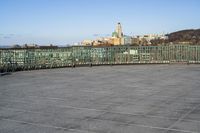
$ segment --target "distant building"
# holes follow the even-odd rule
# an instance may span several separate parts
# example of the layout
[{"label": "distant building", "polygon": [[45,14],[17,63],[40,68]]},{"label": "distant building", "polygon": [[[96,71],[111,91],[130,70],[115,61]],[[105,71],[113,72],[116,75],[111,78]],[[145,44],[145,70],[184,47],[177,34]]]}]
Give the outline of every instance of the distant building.
[{"label": "distant building", "polygon": [[121,45],[122,43],[122,38],[114,38],[114,45]]},{"label": "distant building", "polygon": [[34,48],[32,49],[37,48],[45,48],[43,49],[48,48],[58,48],[58,46],[52,44],[48,45],[44,45],[30,44],[25,44],[20,48]]},{"label": "distant building", "polygon": [[112,36],[118,38],[122,38],[123,36],[122,28],[121,23],[118,23],[115,31],[113,32]]},{"label": "distant building", "polygon": [[24,48],[37,48],[40,47],[36,44],[25,44],[21,47]]},{"label": "distant building", "polygon": [[94,41],[92,40],[84,40],[83,42],[82,40],[82,45],[86,46],[90,46],[93,45]]},{"label": "distant building", "polygon": [[11,47],[14,48],[21,48],[21,46],[17,44],[15,44]]},{"label": "distant building", "polygon": [[116,27],[116,29],[112,34],[112,36],[114,40],[114,45],[124,45],[124,42],[122,28],[121,23],[118,23]]},{"label": "distant building", "polygon": [[85,46],[107,46],[118,45],[131,44],[132,42],[131,38],[132,40],[132,38],[128,36],[124,36],[123,33],[121,23],[117,23],[117,25],[115,30],[112,34],[112,37],[107,37],[99,38],[95,40],[86,40],[82,41],[82,43],[81,44]]},{"label": "distant building", "polygon": [[166,35],[162,34],[145,34],[147,35],[142,35],[134,37],[133,40],[133,44],[144,45],[152,45],[151,41],[154,40],[160,40],[158,39],[163,40],[167,40],[168,38]]},{"label": "distant building", "polygon": [[163,34],[147,34],[149,35],[144,35],[143,38],[144,38],[148,41],[150,41],[156,39],[164,39],[164,40],[168,38],[168,37]]},{"label": "distant building", "polygon": [[127,36],[125,35],[122,40],[123,40],[122,43],[122,44],[127,45],[132,45],[133,43],[133,38],[131,36]]},{"label": "distant building", "polygon": [[43,49],[48,48],[58,48],[58,46],[54,46],[53,44],[49,44],[51,45],[39,46],[39,48],[45,48]]}]

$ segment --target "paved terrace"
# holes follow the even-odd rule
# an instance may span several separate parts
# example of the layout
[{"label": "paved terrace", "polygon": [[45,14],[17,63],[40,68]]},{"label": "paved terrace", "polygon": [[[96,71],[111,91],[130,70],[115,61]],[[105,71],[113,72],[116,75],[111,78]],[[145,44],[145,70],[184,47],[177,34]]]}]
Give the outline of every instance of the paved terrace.
[{"label": "paved terrace", "polygon": [[131,66],[106,66],[87,68],[89,67],[55,69],[49,70],[41,70],[18,72],[0,77],[0,133],[200,133],[200,65],[133,65]]}]

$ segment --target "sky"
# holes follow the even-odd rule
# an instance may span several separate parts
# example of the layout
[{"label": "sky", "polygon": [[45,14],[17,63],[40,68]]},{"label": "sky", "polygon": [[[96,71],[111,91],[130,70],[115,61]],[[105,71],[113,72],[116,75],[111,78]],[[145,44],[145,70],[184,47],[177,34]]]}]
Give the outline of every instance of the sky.
[{"label": "sky", "polygon": [[138,35],[154,33],[155,34],[168,33],[185,29],[196,29],[200,28],[200,0],[0,0],[0,46],[7,45],[32,43],[42,45],[50,45],[48,44],[61,45],[72,44],[78,42],[80,42],[85,39],[93,39],[98,37],[111,35],[115,28],[117,23],[121,22],[124,34],[129,35]]}]

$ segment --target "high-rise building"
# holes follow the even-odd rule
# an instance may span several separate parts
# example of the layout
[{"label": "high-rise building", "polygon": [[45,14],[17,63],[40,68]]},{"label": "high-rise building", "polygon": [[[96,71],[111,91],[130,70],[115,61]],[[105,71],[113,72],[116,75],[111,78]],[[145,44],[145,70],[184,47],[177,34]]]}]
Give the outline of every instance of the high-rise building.
[{"label": "high-rise building", "polygon": [[122,28],[121,23],[118,23],[116,28],[115,31],[116,32],[113,32],[112,36],[118,38],[122,38],[123,36]]},{"label": "high-rise building", "polygon": [[112,34],[113,40],[114,38],[114,45],[124,45],[124,42],[122,28],[121,23],[118,23],[115,30]]},{"label": "high-rise building", "polygon": [[117,32],[119,38],[122,38],[123,36],[121,23],[118,23],[116,28],[116,32]]}]

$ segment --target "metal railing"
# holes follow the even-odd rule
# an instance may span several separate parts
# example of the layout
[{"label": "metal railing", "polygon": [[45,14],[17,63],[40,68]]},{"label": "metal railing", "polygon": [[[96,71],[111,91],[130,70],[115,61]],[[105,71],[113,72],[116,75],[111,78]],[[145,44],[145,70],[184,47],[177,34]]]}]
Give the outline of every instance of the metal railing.
[{"label": "metal railing", "polygon": [[80,46],[76,46],[61,48],[55,48],[41,49],[37,48],[33,49],[0,49],[0,72],[7,71],[29,70],[40,69],[52,68],[65,67],[71,67],[85,65],[91,66],[94,65],[105,65],[128,64],[158,64],[181,63],[189,63],[187,64],[196,63],[196,64],[200,63],[200,46],[188,45],[179,45],[157,46],[131,46],[123,45],[125,46],[100,47]]}]

